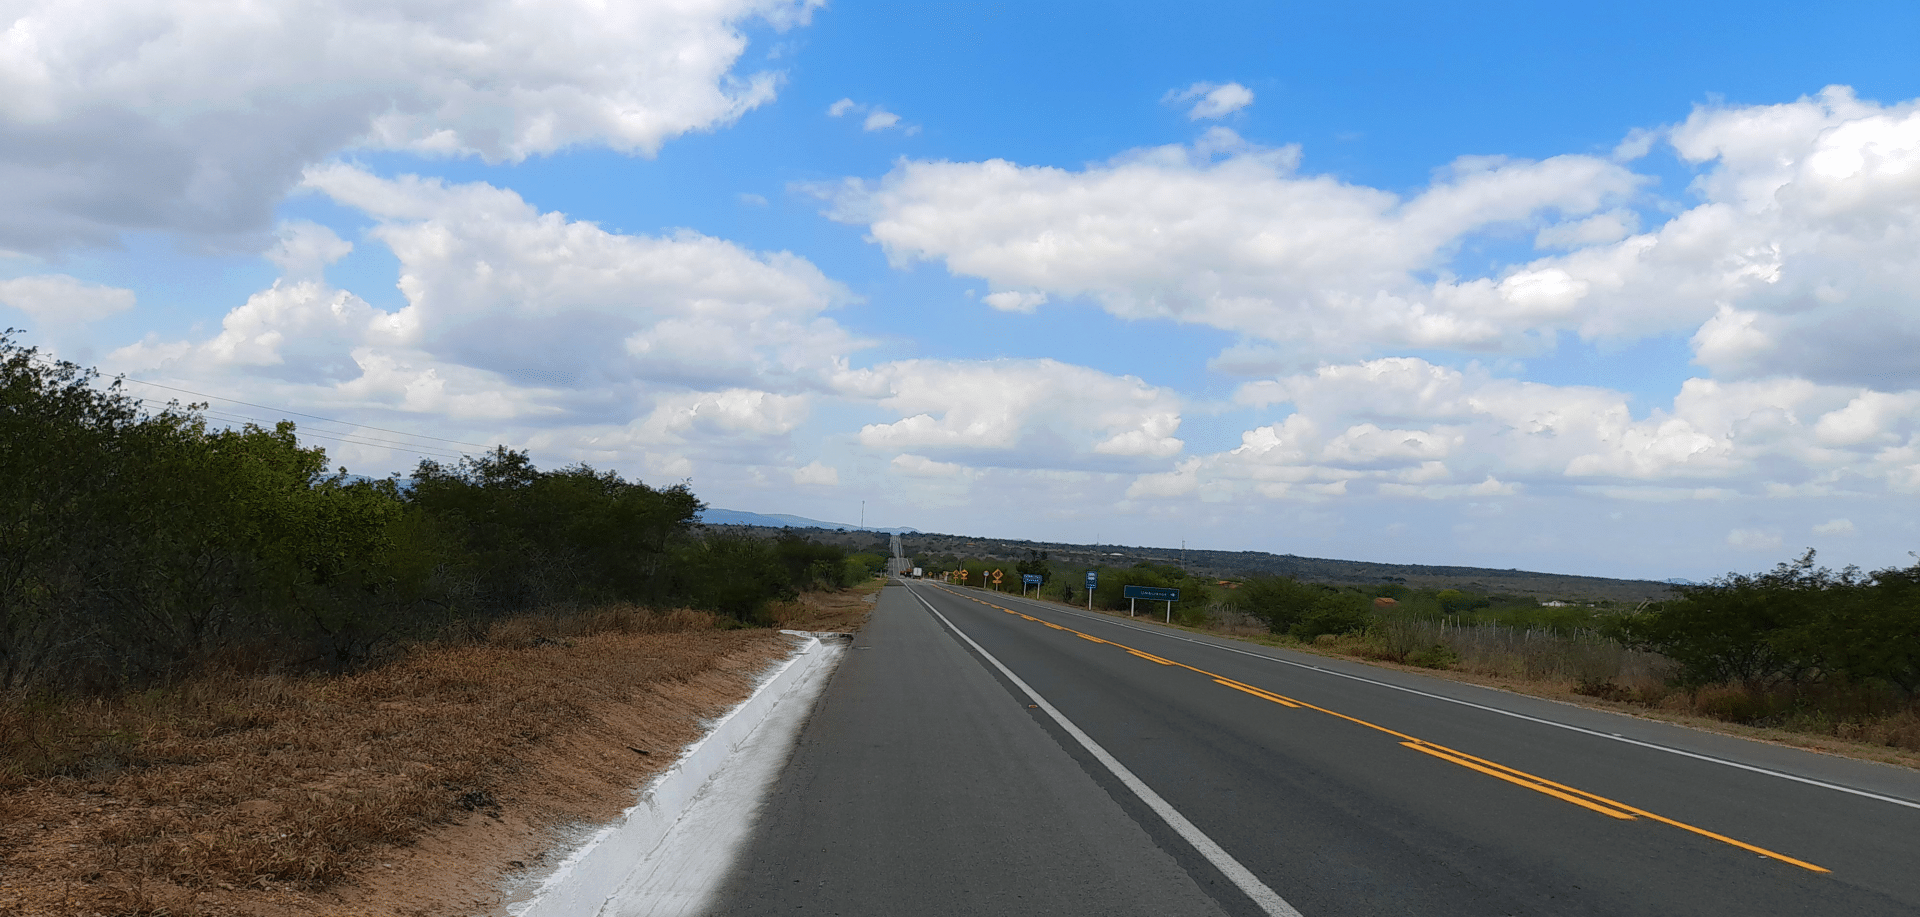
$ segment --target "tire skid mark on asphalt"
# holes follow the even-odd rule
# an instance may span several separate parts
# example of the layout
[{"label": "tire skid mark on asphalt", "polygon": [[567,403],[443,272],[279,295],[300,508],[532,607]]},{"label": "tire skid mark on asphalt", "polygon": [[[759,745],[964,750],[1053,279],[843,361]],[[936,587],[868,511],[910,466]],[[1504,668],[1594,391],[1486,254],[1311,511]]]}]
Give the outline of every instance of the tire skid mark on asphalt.
[{"label": "tire skid mark on asphalt", "polygon": [[934,584],[935,589],[1095,642],[1114,646],[1132,655],[1161,665],[1187,669],[1224,686],[1293,709],[1303,708],[1326,714],[1400,739],[1400,745],[1437,759],[1621,820],[1644,818],[1817,873],[1831,873],[1827,868],[1679,821],[1438,744],[1326,708],[1239,682],[1194,666],[1141,651],[1114,641],[1100,638]]}]

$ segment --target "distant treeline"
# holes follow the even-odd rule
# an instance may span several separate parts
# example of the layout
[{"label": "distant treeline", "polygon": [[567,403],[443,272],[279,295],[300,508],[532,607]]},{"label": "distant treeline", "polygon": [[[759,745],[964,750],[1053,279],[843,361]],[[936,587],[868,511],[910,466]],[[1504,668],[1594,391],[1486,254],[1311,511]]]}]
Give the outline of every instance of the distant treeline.
[{"label": "distant treeline", "polygon": [[18,345],[10,331],[0,335],[0,688],[111,689],[159,683],[214,663],[245,667],[352,667],[406,640],[477,628],[503,615],[612,602],[699,607],[753,624],[770,604],[809,589],[845,586],[884,570],[885,559],[786,535],[770,540],[734,535],[698,536],[694,519],[703,505],[684,484],[657,488],[583,465],[541,471],[523,454],[503,447],[450,464],[422,460],[409,481],[358,479],[329,466],[324,450],[299,445],[293,424],[216,430],[192,405],[146,411],[115,382],[102,385],[96,373]]}]

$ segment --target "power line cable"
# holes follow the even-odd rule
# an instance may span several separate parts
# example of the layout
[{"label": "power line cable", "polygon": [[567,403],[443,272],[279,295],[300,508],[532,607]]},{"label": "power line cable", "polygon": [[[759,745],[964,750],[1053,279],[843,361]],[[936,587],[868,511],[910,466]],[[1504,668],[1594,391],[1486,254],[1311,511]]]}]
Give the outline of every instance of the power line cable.
[{"label": "power line cable", "polygon": [[[421,447],[413,444],[367,436],[355,438],[354,434],[335,431],[305,428],[297,430],[297,436],[319,436],[342,442],[361,445],[394,447],[416,454],[457,459],[463,457],[447,451]],[[202,413],[227,422],[244,422],[265,428],[271,423],[255,417],[203,408]],[[165,405],[155,399],[137,399],[149,405]]]},{"label": "power line cable", "polygon": [[120,376],[128,381],[187,394],[200,396],[292,415],[338,424],[400,435],[485,449],[486,445],[383,428],[304,413],[185,389],[167,385]]},{"label": "power line cable", "polygon": [[[382,448],[395,448],[380,445],[379,443],[362,441],[345,437],[307,431],[300,435],[319,437],[344,443]],[[398,447],[398,451],[419,455],[454,460],[464,458],[464,456],[450,453],[411,447]]]}]

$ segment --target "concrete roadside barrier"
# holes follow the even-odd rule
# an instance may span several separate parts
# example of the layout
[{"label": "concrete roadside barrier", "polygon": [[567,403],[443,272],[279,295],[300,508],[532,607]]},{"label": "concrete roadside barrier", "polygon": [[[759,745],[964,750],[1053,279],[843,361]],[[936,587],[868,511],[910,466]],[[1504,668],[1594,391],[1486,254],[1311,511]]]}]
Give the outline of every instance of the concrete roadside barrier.
[{"label": "concrete roadside barrier", "polygon": [[687,748],[680,759],[643,789],[637,803],[578,847],[544,880],[530,898],[509,909],[517,917],[588,917],[599,913],[639,865],[659,846],[692,802],[738,747],[747,741],[785,697],[821,668],[837,661],[851,635],[829,634],[820,635],[788,631],[784,632],[806,638],[790,658],[773,670],[748,698],[717,720],[707,735]]}]

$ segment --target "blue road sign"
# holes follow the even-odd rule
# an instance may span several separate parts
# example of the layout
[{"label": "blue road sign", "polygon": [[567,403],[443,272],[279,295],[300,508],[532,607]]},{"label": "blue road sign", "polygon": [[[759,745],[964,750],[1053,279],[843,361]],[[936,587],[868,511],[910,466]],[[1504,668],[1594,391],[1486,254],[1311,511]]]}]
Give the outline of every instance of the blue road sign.
[{"label": "blue road sign", "polygon": [[1043,579],[1041,575],[1033,574],[1022,574],[1023,583],[1027,585],[1038,585],[1042,583]]},{"label": "blue road sign", "polygon": [[1086,589],[1091,590],[1097,588],[1097,571],[1088,571],[1086,574]]},{"label": "blue road sign", "polygon": [[1124,597],[1131,599],[1141,599],[1161,601],[1178,601],[1180,592],[1177,588],[1148,587],[1144,586],[1127,585],[1123,587]]}]

